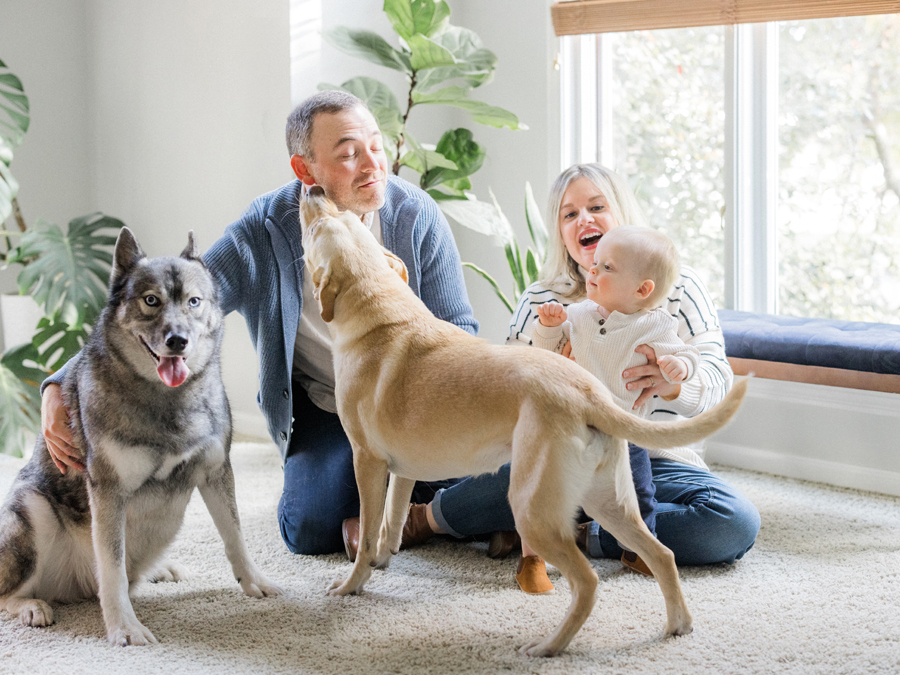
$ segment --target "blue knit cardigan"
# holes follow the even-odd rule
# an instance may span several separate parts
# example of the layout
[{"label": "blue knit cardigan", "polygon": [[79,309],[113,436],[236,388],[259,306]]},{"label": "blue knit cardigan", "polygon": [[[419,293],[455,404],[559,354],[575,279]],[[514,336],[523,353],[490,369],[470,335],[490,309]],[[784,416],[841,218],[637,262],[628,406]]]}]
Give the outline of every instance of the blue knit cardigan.
[{"label": "blue knit cardigan", "polygon": [[[257,198],[237,221],[229,225],[222,236],[203,256],[204,262],[217,280],[223,312],[238,311],[244,316],[259,362],[259,389],[257,401],[266,419],[268,430],[284,461],[289,446],[292,429],[292,403],[291,368],[298,325],[302,309],[302,282],[305,269],[299,220],[299,204],[302,182],[296,180]],[[399,256],[408,268],[410,287],[437,317],[450,322],[474,335],[478,329],[466,291],[459,254],[446,219],[432,198],[401,178],[389,177],[384,205],[379,212],[384,246]],[[44,385],[62,381],[64,367],[45,381]]]},{"label": "blue knit cardigan", "polygon": [[[302,282],[305,269],[298,213],[302,182],[296,180],[256,199],[238,220],[227,227],[224,234],[202,257],[218,281],[222,306],[226,313],[236,310],[245,318],[251,339],[259,357],[260,387],[257,399],[267,421],[268,429],[284,460],[289,445],[292,428],[292,406],[291,367],[299,319],[302,309]],[[447,222],[434,200],[425,193],[402,179],[390,177],[386,190],[384,206],[379,211],[384,246],[399,256],[408,267],[410,287],[436,316],[475,334],[478,328],[467,295],[458,252]]]}]

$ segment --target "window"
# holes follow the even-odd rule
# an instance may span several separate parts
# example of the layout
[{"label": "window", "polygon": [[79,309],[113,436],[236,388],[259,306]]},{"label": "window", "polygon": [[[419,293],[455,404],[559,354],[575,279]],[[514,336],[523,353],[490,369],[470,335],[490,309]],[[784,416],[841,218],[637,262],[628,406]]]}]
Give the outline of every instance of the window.
[{"label": "window", "polygon": [[685,262],[700,272],[719,306],[788,315],[900,323],[900,16],[873,16],[567,36],[562,42],[563,166],[578,161],[599,161],[627,177],[652,223],[674,238]]}]

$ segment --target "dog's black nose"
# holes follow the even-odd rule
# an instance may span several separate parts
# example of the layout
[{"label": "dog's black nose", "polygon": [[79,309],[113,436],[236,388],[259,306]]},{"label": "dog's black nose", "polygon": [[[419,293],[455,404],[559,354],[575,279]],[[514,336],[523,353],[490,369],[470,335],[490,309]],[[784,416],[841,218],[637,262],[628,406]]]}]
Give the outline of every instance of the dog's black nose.
[{"label": "dog's black nose", "polygon": [[166,339],[165,343],[168,348],[173,351],[180,352],[184,350],[188,343],[188,338],[178,334],[169,334]]}]

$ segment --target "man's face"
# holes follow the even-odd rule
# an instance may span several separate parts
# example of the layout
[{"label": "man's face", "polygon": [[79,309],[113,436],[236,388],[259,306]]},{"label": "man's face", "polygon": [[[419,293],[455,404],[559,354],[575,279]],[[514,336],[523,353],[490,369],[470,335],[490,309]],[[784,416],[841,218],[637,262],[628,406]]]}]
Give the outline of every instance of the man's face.
[{"label": "man's face", "polygon": [[320,113],[314,117],[311,138],[312,159],[302,158],[307,174],[299,177],[308,185],[317,184],[323,188],[327,196],[342,210],[350,211],[361,217],[382,207],[387,183],[387,160],[384,152],[381,134],[374,118],[364,107],[358,106],[334,114]]}]

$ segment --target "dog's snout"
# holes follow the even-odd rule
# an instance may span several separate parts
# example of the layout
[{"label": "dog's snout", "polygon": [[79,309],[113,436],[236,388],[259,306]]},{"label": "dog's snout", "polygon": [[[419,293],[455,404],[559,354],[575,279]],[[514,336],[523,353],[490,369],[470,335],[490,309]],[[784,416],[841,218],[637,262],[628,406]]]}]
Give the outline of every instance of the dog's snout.
[{"label": "dog's snout", "polygon": [[167,348],[175,352],[179,352],[184,351],[187,346],[189,341],[187,337],[176,333],[171,333],[167,335],[165,343]]}]

